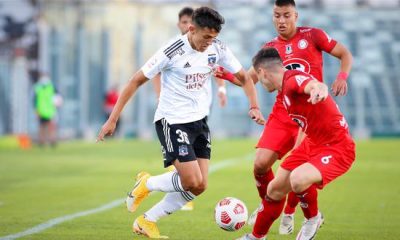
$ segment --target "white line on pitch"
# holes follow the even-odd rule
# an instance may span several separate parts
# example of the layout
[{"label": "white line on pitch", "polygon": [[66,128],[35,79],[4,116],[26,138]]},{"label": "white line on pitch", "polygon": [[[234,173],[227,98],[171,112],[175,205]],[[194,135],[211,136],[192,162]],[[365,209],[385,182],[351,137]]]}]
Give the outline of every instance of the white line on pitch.
[{"label": "white line on pitch", "polygon": [[[72,214],[63,216],[56,218],[50,219],[49,221],[42,223],[24,231],[9,235],[1,237],[0,236],[0,240],[11,240],[38,233],[50,228],[61,223],[81,217],[101,212],[111,209],[120,205],[124,202],[124,199],[118,199],[94,209],[87,210]],[[253,154],[249,154],[240,158],[236,158],[223,160],[211,165],[209,171],[210,174],[220,170],[236,164],[238,160],[243,160],[248,161],[252,159]]]}]

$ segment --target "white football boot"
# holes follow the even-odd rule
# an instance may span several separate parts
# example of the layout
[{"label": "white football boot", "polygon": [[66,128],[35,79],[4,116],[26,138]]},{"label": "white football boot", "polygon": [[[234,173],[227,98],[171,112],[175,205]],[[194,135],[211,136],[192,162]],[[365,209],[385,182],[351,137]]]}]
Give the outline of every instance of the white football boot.
[{"label": "white football boot", "polygon": [[255,223],[257,219],[258,212],[261,211],[262,211],[263,207],[262,203],[261,202],[260,204],[253,212],[248,219],[247,223],[248,225],[253,226]]},{"label": "white football boot", "polygon": [[279,229],[279,234],[284,235],[292,234],[294,230],[294,214],[282,214]]},{"label": "white football boot", "polygon": [[257,238],[255,237],[250,233],[248,234],[247,234],[241,237],[236,239],[237,240],[267,240],[265,237],[261,238]]},{"label": "white football boot", "polygon": [[296,238],[296,240],[310,240],[314,239],[316,235],[319,228],[320,228],[324,221],[323,214],[322,216],[321,212],[318,212],[317,216],[305,220],[301,229]]}]

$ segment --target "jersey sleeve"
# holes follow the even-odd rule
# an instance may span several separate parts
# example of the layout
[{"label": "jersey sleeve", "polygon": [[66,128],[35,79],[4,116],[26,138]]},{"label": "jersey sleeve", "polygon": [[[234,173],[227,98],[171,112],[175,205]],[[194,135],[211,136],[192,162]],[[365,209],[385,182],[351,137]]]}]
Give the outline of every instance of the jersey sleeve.
[{"label": "jersey sleeve", "polygon": [[287,91],[291,92],[295,92],[299,94],[305,93],[304,92],[304,90],[306,86],[313,78],[309,76],[298,74],[299,75],[295,75],[289,78],[286,83],[286,87]]},{"label": "jersey sleeve", "polygon": [[326,52],[330,53],[337,43],[337,41],[331,38],[326,32],[322,30],[317,28],[313,28],[312,33],[312,37],[314,42],[319,49]]},{"label": "jersey sleeve", "polygon": [[143,65],[141,69],[143,73],[146,78],[151,79],[153,78],[164,69],[165,69],[170,59],[166,56],[163,50],[165,48],[161,48]]},{"label": "jersey sleeve", "polygon": [[219,43],[219,51],[220,57],[218,62],[218,66],[219,65],[223,67],[230,72],[234,74],[238,72],[242,69],[242,65],[241,64],[238,60],[233,54],[229,48],[224,44],[223,43]]}]

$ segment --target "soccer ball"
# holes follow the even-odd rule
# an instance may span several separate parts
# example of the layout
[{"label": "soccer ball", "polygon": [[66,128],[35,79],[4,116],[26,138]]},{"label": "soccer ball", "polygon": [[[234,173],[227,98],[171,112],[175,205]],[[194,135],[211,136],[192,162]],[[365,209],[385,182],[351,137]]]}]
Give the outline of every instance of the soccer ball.
[{"label": "soccer ball", "polygon": [[227,231],[234,231],[238,230],[244,226],[247,220],[248,216],[248,212],[246,207],[243,202],[236,198],[230,197],[226,197],[217,203],[215,210],[215,220],[219,227]]}]

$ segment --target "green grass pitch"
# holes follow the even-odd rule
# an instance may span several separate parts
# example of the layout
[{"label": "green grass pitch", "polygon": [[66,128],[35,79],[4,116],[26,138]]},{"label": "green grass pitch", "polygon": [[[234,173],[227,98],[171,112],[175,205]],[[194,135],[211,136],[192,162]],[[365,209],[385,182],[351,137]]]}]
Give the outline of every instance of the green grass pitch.
[{"label": "green grass pitch", "polygon": [[[155,175],[163,172],[160,148],[157,142],[110,140],[99,144],[80,142],[62,143],[57,149],[42,149],[36,148],[24,151],[18,149],[8,140],[0,139],[0,238],[10,234],[21,232],[52,219],[96,208],[118,199],[123,199],[132,186],[135,174],[143,169]],[[350,172],[335,181],[319,192],[319,206],[325,217],[325,223],[317,235],[317,239],[330,240],[363,240],[368,239],[391,240],[400,239],[400,166],[400,139],[378,139],[357,143],[357,160]],[[213,155],[210,166],[229,159],[231,164],[223,165],[210,174],[208,190],[195,200],[195,210],[191,212],[180,211],[158,221],[161,234],[167,235],[172,239],[215,240],[234,239],[252,230],[248,225],[237,232],[226,232],[218,228],[213,219],[214,207],[217,201],[227,196],[237,197],[246,203],[249,213],[253,211],[259,203],[252,175],[252,156],[256,139],[233,139],[213,142]],[[145,239],[132,234],[131,225],[136,216],[144,212],[162,197],[162,193],[154,193],[139,208],[135,214],[128,213],[123,203],[109,210],[70,220],[33,235],[26,236],[20,239],[60,240],[65,239]],[[269,240],[295,239],[295,235],[281,236],[277,233],[278,226],[276,222],[268,236]],[[303,218],[301,210],[297,209],[295,234],[299,229]]]}]

